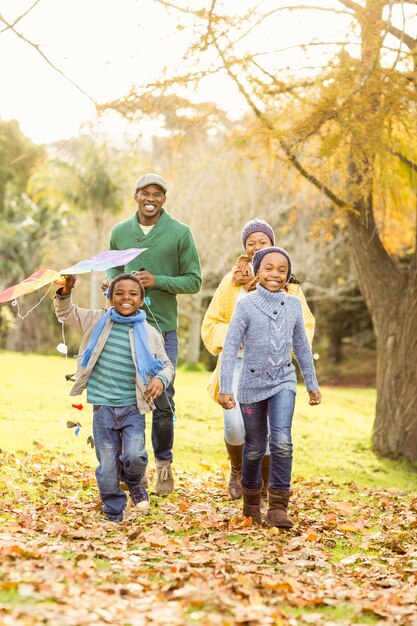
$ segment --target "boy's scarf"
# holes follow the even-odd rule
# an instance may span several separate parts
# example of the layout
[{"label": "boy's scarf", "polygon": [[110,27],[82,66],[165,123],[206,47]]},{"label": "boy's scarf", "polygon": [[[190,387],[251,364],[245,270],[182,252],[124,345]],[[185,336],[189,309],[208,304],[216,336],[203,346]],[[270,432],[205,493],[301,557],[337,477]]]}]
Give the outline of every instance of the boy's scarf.
[{"label": "boy's scarf", "polygon": [[233,286],[239,286],[243,287],[247,292],[255,290],[258,282],[258,278],[253,275],[252,268],[249,261],[249,257],[245,255],[242,255],[237,258],[235,266],[232,271],[233,273],[232,280]]},{"label": "boy's scarf", "polygon": [[124,316],[117,312],[114,307],[110,307],[104,316],[98,320],[93,329],[89,343],[83,355],[81,364],[84,368],[88,363],[95,346],[108,319],[116,323],[133,323],[133,329],[134,343],[136,358],[136,368],[143,384],[147,384],[147,380],[146,376],[154,376],[164,367],[161,361],[153,356],[149,349],[147,331],[144,323],[146,319],[146,315],[144,311],[138,310],[134,316]]}]

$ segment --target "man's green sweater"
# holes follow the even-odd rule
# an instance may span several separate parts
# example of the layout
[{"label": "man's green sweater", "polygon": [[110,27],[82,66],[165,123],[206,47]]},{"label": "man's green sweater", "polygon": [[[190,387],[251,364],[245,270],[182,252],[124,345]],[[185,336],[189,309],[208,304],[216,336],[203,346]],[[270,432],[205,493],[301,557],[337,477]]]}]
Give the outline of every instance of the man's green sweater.
[{"label": "man's green sweater", "polygon": [[154,275],[155,285],[145,291],[150,300],[150,304],[143,307],[147,315],[147,321],[159,330],[165,332],[178,329],[178,309],[177,294],[190,294],[197,293],[201,287],[201,270],[199,257],[193,235],[190,228],[172,217],[162,208],[161,216],[147,235],[141,229],[136,210],[132,217],[114,226],[111,232],[109,248],[115,250],[122,250],[135,247],[147,249],[124,267],[113,268],[106,272],[106,279],[112,279],[122,272],[138,271],[142,268]]}]

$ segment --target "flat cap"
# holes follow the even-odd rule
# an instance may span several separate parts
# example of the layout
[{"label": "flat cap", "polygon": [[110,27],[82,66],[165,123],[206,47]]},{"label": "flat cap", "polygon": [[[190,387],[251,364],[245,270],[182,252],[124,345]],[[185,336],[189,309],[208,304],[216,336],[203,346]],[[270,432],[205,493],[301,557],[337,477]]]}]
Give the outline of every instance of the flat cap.
[{"label": "flat cap", "polygon": [[147,186],[152,184],[157,185],[162,188],[165,193],[167,192],[167,187],[166,183],[162,177],[157,174],[153,173],[147,173],[140,177],[137,181],[135,185],[135,191],[142,189]]}]

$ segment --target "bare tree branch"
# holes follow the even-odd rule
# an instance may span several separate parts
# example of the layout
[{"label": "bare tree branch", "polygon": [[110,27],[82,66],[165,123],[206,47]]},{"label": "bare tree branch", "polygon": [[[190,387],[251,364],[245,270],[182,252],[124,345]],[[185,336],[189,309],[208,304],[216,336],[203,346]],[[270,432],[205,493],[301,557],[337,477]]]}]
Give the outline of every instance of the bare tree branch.
[{"label": "bare tree branch", "polygon": [[393,155],[398,157],[400,161],[412,169],[413,172],[417,172],[417,163],[415,163],[409,159],[399,152],[395,151],[390,151]]},{"label": "bare tree branch", "polygon": [[[408,47],[410,51],[414,50],[417,46],[417,39],[414,38],[408,35],[390,23],[385,21],[383,25],[385,28],[387,33],[391,34],[402,42]],[[352,0],[339,0],[343,5],[351,9],[358,15],[364,12],[364,7],[358,4]],[[408,1],[404,0],[409,4],[417,4],[417,0],[412,0]]]},{"label": "bare tree branch", "polygon": [[96,106],[96,101],[84,90],[76,83],[71,79],[58,67],[45,55],[38,44],[35,44],[24,36],[23,34],[18,32],[14,27],[12,23],[10,23],[1,16],[0,17],[0,21],[6,24],[7,28],[13,31],[14,34],[34,49],[46,62],[49,65],[57,72],[67,81],[75,87],[79,91],[85,96]]},{"label": "bare tree branch", "polygon": [[[27,15],[32,11],[32,9],[42,0],[36,0],[24,13],[15,19],[11,26],[7,25],[4,29],[0,30],[0,34],[8,30],[12,27],[13,27]],[[0,17],[1,21],[4,21],[1,15]]]}]

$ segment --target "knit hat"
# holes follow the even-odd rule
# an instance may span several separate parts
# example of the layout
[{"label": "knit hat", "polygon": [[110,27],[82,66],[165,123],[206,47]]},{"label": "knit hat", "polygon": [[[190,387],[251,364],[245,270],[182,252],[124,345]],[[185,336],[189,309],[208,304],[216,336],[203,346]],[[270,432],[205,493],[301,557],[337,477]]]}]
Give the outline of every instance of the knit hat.
[{"label": "knit hat", "polygon": [[254,255],[252,260],[253,268],[254,275],[256,275],[258,271],[261,261],[264,256],[269,253],[280,253],[288,260],[288,264],[287,283],[290,278],[292,273],[292,262],[290,257],[288,253],[283,249],[279,247],[271,246],[273,247],[268,247],[257,251]]},{"label": "knit hat", "polygon": [[168,192],[167,191],[167,187],[166,183],[162,177],[157,174],[153,173],[147,173],[140,177],[137,181],[135,185],[135,192],[140,190],[147,186],[152,184],[157,185],[163,189],[164,193]]},{"label": "knit hat", "polygon": [[268,236],[274,245],[274,234],[273,230],[269,224],[265,221],[259,218],[255,218],[246,223],[243,229],[241,237],[243,246],[245,249],[246,241],[250,234],[257,232],[262,232]]}]

